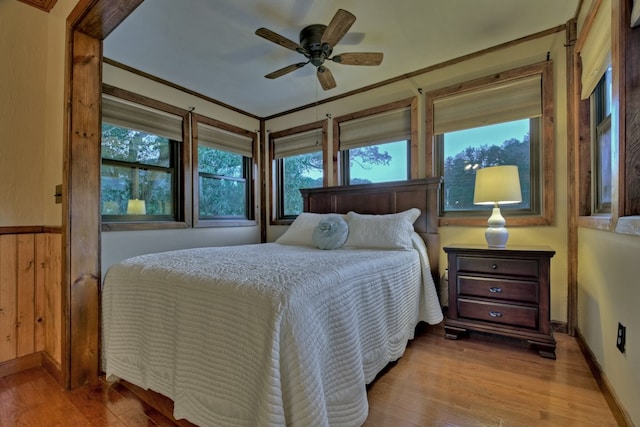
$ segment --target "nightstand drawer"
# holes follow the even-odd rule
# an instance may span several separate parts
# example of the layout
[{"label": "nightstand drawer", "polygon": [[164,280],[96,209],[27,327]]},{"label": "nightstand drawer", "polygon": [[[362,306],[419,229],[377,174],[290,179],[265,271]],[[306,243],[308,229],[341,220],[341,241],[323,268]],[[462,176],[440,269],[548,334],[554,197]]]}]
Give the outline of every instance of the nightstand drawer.
[{"label": "nightstand drawer", "polygon": [[513,280],[503,280],[474,276],[458,275],[458,294],[462,296],[466,295],[486,298],[535,303],[538,303],[538,282],[532,282]]},{"label": "nightstand drawer", "polygon": [[537,278],[539,269],[537,260],[499,258],[487,258],[460,256],[457,259],[457,272],[464,272],[485,273],[496,274],[521,276],[528,277]]},{"label": "nightstand drawer", "polygon": [[473,319],[534,329],[538,328],[538,308],[494,303],[489,303],[481,301],[477,301],[460,298],[458,301],[458,313],[459,317]]}]

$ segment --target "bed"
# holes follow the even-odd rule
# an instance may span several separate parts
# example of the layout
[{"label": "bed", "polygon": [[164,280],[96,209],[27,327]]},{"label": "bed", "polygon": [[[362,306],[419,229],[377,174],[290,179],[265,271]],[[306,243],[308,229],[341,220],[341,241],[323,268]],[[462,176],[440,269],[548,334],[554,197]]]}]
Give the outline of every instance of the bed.
[{"label": "bed", "polygon": [[[173,417],[204,426],[360,426],[368,415],[366,387],[388,363],[401,357],[419,322],[439,323],[443,319],[432,274],[437,272],[437,216],[438,178],[396,183],[302,190],[305,211],[276,242],[220,248],[196,248],[135,257],[112,266],[106,274],[102,297],[102,366],[109,381],[119,379],[170,398],[173,402]],[[319,249],[313,232],[328,222],[348,226],[348,234],[335,250]]]}]

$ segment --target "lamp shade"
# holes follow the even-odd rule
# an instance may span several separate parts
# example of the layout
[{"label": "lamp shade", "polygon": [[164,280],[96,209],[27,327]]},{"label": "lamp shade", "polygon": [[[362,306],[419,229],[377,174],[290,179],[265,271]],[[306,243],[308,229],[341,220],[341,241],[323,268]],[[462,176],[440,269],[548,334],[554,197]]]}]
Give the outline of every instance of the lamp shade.
[{"label": "lamp shade", "polygon": [[131,199],[128,201],[127,214],[132,215],[146,215],[146,211],[145,200]]},{"label": "lamp shade", "polygon": [[494,166],[477,170],[476,175],[474,195],[474,204],[481,205],[509,204],[520,203],[522,199],[518,170],[517,166],[507,165],[509,166]]}]

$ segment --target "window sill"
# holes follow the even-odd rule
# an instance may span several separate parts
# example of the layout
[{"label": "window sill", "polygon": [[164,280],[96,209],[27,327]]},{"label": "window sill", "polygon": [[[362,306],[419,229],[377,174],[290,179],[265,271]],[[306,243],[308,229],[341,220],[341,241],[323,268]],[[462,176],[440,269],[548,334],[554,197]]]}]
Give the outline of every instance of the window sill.
[{"label": "window sill", "polygon": [[202,220],[198,221],[194,224],[194,228],[200,228],[229,227],[250,227],[258,225],[257,221],[253,220],[246,220],[239,219],[235,220]]},{"label": "window sill", "polygon": [[[491,213],[488,210],[486,217],[460,217],[456,218],[442,217],[439,218],[439,227],[452,226],[487,226],[487,221]],[[545,226],[552,225],[551,221],[541,216],[520,216],[512,217],[506,216],[505,218],[507,226]]]},{"label": "window sill", "polygon": [[102,223],[101,226],[102,231],[122,231],[145,230],[177,229],[189,228],[188,224],[184,222],[150,222],[125,222],[119,223],[115,222],[107,223]]},{"label": "window sill", "polygon": [[582,216],[578,217],[577,225],[580,227],[585,228],[595,229],[609,231],[613,231],[613,221],[610,215],[604,216]]},{"label": "window sill", "polygon": [[620,217],[617,222],[615,230],[616,233],[634,235],[640,235],[640,216],[628,216],[624,217]]}]

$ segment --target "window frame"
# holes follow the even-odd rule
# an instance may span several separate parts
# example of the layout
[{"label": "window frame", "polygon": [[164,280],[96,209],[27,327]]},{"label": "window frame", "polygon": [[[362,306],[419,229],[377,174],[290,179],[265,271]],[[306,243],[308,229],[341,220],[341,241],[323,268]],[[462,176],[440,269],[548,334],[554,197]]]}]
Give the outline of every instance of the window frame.
[{"label": "window frame", "polygon": [[267,176],[271,177],[271,182],[269,199],[271,203],[270,225],[289,225],[295,220],[296,216],[284,215],[283,178],[283,164],[282,159],[275,159],[275,142],[277,139],[318,129],[322,132],[322,143],[323,187],[329,186],[328,159],[328,119],[318,121],[270,133],[268,139],[269,148],[268,149]]},{"label": "window frame", "polygon": [[[494,85],[500,84],[508,81],[537,75],[541,75],[541,104],[542,110],[540,132],[540,155],[537,173],[532,173],[532,179],[539,180],[541,185],[540,192],[540,214],[534,214],[510,216],[507,210],[508,221],[511,226],[553,225],[555,210],[554,200],[555,196],[554,179],[555,154],[554,111],[553,74],[553,60],[547,60],[541,62],[498,73],[435,90],[427,93],[425,98],[426,122],[425,126],[426,138],[426,176],[437,176],[442,167],[439,163],[437,140],[434,130],[434,104],[438,99],[448,97],[462,92],[487,89]],[[473,214],[439,216],[439,226],[455,225],[460,226],[481,226],[486,225],[486,215],[480,216]]]},{"label": "window frame", "polygon": [[[611,137],[612,127],[612,121],[611,110],[606,111],[607,103],[606,98],[607,96],[606,79],[607,71],[599,81],[590,97],[591,137],[590,145],[591,149],[592,174],[591,191],[592,202],[591,211],[592,215],[611,215],[612,206],[611,202],[606,203],[602,201],[601,192],[601,186],[604,174],[602,168],[604,163],[607,162],[610,170],[609,182],[612,183],[613,177],[611,167],[611,151],[613,146],[613,142]],[[601,146],[601,137],[608,135],[608,151],[602,152]]]},{"label": "window frame", "polygon": [[[191,225],[190,212],[191,208],[190,183],[186,178],[190,172],[189,159],[188,121],[189,111],[154,99],[103,83],[102,88],[102,93],[142,106],[178,116],[182,118],[182,141],[176,142],[176,149],[178,156],[174,166],[176,170],[175,177],[175,192],[174,199],[177,203],[175,211],[176,220],[160,220],[146,216],[136,216],[135,220],[128,216],[126,219],[115,221],[105,221],[104,215],[101,215],[101,231],[118,231],[187,228]],[[100,155],[100,161],[102,166],[102,155]],[[99,120],[102,124],[102,116]]]},{"label": "window frame", "polygon": [[[256,176],[255,169],[257,163],[255,159],[257,151],[257,144],[258,142],[257,133],[202,115],[195,113],[191,113],[191,132],[192,150],[191,155],[193,168],[191,185],[193,190],[193,207],[192,211],[194,228],[218,227],[236,227],[253,226],[257,225],[256,217],[255,194],[256,187],[255,182]],[[252,158],[243,156],[243,171],[246,193],[245,202],[247,218],[230,217],[200,218],[199,211],[199,183],[200,175],[198,159],[198,150],[199,146],[198,135],[198,124],[200,123],[252,139]]]},{"label": "window frame", "polygon": [[[637,115],[640,86],[637,82],[640,74],[636,65],[640,59],[640,41],[637,30],[629,26],[632,9],[631,2],[617,1],[611,2],[611,10],[602,10],[611,16],[611,75],[612,81],[611,104],[611,213],[598,215],[592,212],[592,196],[591,169],[592,165],[591,138],[591,115],[589,99],[581,99],[582,91],[581,79],[583,68],[581,52],[590,34],[598,30],[593,26],[605,2],[593,2],[585,17],[583,26],[575,39],[571,55],[573,75],[569,87],[570,99],[569,114],[573,118],[570,139],[576,155],[573,161],[575,168],[572,188],[575,200],[572,205],[573,220],[577,227],[587,228],[640,236],[640,178],[636,172],[640,147],[640,138],[637,137],[640,120]],[[573,22],[572,31],[577,34],[577,23]]]},{"label": "window frame", "polygon": [[418,97],[411,97],[359,111],[334,118],[333,123],[333,181],[342,185],[351,185],[344,180],[349,180],[349,172],[345,173],[345,157],[340,149],[340,124],[346,122],[400,109],[409,108],[411,125],[410,137],[407,154],[408,160],[408,180],[419,178],[418,153]]},{"label": "window frame", "polygon": [[[530,181],[530,190],[531,198],[529,208],[516,208],[512,205],[507,204],[501,206],[501,211],[509,217],[509,223],[512,223],[514,217],[536,216],[541,214],[542,210],[541,195],[541,180],[533,172]],[[530,171],[539,170],[541,162],[541,147],[534,146],[534,140],[537,145],[541,145],[541,117],[529,118],[530,150]],[[439,214],[440,218],[454,219],[480,217],[485,223],[489,211],[487,207],[478,206],[478,209],[447,211],[444,210],[445,200],[445,191],[440,191],[440,199]],[[439,134],[434,136],[435,141],[434,146],[434,153],[436,160],[437,174],[444,178],[444,142],[443,140],[444,134]]]}]

